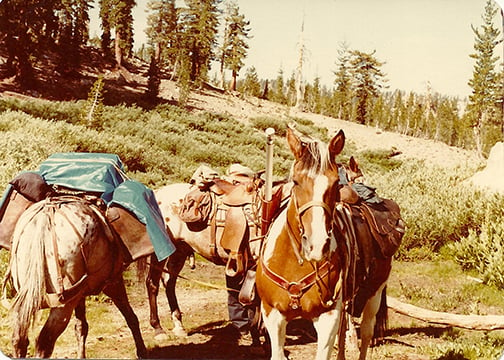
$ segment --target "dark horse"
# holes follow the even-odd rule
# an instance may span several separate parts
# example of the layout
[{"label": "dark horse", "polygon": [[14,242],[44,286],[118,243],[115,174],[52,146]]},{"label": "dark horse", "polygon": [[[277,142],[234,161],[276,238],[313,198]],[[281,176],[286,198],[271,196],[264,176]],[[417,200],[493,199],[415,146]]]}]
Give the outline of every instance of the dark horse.
[{"label": "dark horse", "polygon": [[102,291],[111,298],[124,317],[133,335],[138,357],[145,357],[147,352],[139,327],[139,322],[128,301],[122,274],[126,259],[118,239],[95,204],[78,197],[65,196],[61,197],[50,197],[33,205],[23,212],[16,225],[12,239],[10,269],[14,287],[17,293],[13,303],[14,320],[13,343],[15,357],[27,357],[28,330],[38,309],[50,308],[49,316],[36,341],[34,357],[50,357],[52,353],[57,339],[65,329],[74,310],[77,320],[76,330],[79,345],[78,358],[85,358],[85,343],[88,327],[85,315],[85,297]]},{"label": "dark horse", "polygon": [[[256,285],[261,301],[262,315],[270,338],[272,359],[285,359],[284,348],[287,322],[299,317],[312,320],[317,331],[317,359],[329,359],[339,329],[338,359],[344,359],[344,337],[345,304],[352,300],[358,286],[353,286],[355,277],[350,270],[352,250],[345,233],[352,231],[357,242],[371,245],[371,235],[366,223],[360,223],[352,227],[353,220],[351,215],[346,219],[340,220],[341,212],[335,208],[345,206],[340,201],[340,186],[336,156],[343,150],[345,139],[342,131],[335,135],[328,144],[301,135],[289,128],[287,132],[287,141],[295,159],[290,175],[293,185],[291,197],[287,206],[273,223],[263,245],[258,263]],[[365,359],[368,345],[373,334],[373,328],[390,268],[386,267],[376,290],[366,294],[361,331],[361,343],[360,360]]]}]

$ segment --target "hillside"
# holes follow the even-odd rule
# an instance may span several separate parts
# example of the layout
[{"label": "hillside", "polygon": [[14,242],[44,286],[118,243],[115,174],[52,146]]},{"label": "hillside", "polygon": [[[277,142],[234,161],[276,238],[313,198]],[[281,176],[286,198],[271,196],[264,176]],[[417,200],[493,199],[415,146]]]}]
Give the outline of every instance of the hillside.
[{"label": "hillside", "polygon": [[[388,132],[362,125],[317,114],[298,111],[290,107],[258,98],[244,97],[237,93],[231,94],[209,86],[192,92],[186,108],[191,112],[207,112],[228,115],[245,122],[254,117],[289,118],[300,118],[309,119],[318,126],[327,128],[331,133],[343,128],[349,141],[354,143],[358,150],[371,150],[382,149],[396,153],[401,158],[414,158],[423,160],[434,165],[445,166],[471,165],[477,167],[480,161],[474,152],[448,146],[444,143]],[[103,74],[106,83],[104,101],[107,105],[126,104],[135,104],[142,107],[148,106],[143,97],[147,84],[147,64],[135,59],[125,68],[119,70],[103,62],[96,49],[87,48],[83,67],[80,72],[80,78],[63,78],[57,72],[49,55],[46,60],[35,67],[36,74],[40,80],[37,90],[22,91],[12,77],[6,77],[5,64],[7,60],[0,49],[0,96],[17,97],[33,97],[51,100],[67,100],[86,99],[90,89],[99,74]],[[160,89],[160,103],[177,104],[179,96],[176,84],[172,81],[163,78]]]},{"label": "hillside", "polygon": [[[237,119],[244,121],[254,117],[303,118],[310,120],[318,126],[327,128],[329,132],[333,133],[339,129],[343,129],[349,141],[354,143],[358,150],[374,150],[379,149],[388,150],[399,153],[398,158],[414,158],[425,161],[431,164],[441,166],[455,166],[466,165],[477,166],[480,162],[476,153],[455,147],[451,147],[441,142],[413,137],[385,131],[371,127],[316,114],[298,111],[293,108],[265,100],[247,97],[245,98],[206,89],[192,93],[188,106],[191,111],[199,112],[204,111],[215,113],[227,114]],[[178,98],[176,85],[169,81],[162,81],[161,97],[172,101]]]}]

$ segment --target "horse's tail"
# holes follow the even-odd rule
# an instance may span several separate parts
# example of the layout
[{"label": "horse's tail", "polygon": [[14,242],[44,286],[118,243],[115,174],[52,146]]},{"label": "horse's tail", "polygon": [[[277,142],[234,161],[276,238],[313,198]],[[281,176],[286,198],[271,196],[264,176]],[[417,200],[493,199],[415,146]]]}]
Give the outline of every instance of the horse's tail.
[{"label": "horse's tail", "polygon": [[[46,232],[50,227],[47,216],[40,212],[20,224],[14,233],[13,237],[11,261],[11,274],[17,293],[13,301],[12,308],[16,315],[22,331],[27,331],[28,327],[33,323],[36,312],[42,307],[46,290],[46,280],[45,276],[46,272],[45,245]],[[37,221],[33,221],[38,214],[45,220]],[[37,227],[34,230],[35,223]]]},{"label": "horse's tail", "polygon": [[382,291],[381,296],[380,306],[376,315],[376,321],[374,330],[373,341],[373,345],[376,345],[382,343],[385,337],[385,333],[387,329],[388,321],[388,310],[386,290],[388,288],[385,286]]}]

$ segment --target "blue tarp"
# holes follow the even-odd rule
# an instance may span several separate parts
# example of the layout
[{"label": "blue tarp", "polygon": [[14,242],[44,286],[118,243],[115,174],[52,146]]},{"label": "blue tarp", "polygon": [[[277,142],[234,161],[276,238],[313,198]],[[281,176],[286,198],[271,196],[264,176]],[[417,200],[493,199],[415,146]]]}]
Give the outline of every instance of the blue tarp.
[{"label": "blue tarp", "polygon": [[130,211],[145,225],[155,251],[158,260],[163,260],[174,252],[175,248],[166,230],[163,218],[152,190],[137,181],[131,180],[125,175],[123,164],[117,155],[104,153],[55,153],[40,165],[39,172],[48,184],[54,184],[82,191],[100,193],[102,198],[108,205],[117,204]]},{"label": "blue tarp", "polygon": [[[109,206],[113,204],[117,204],[131,211],[135,214],[139,221],[146,225],[154,250],[159,261],[163,260],[174,252],[175,248],[168,235],[162,215],[154,195],[153,191],[141,183],[133,180],[127,180],[119,185],[115,190]],[[167,239],[167,241],[158,241],[157,239]]]},{"label": "blue tarp", "polygon": [[78,190],[92,192],[103,193],[102,197],[106,202],[110,201],[115,188],[120,184],[127,179],[122,162],[118,156],[114,154],[98,153],[56,153],[52,155],[40,165],[39,172],[48,184],[55,184]]}]

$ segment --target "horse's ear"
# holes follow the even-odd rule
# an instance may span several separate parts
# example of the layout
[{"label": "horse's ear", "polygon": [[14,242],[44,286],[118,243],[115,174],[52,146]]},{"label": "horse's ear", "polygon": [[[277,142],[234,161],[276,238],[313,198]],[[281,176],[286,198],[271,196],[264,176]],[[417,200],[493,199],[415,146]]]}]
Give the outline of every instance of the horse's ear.
[{"label": "horse's ear", "polygon": [[335,161],[335,157],[340,154],[343,149],[345,142],[345,136],[343,130],[339,130],[339,131],[331,140],[329,144],[329,152],[333,161]]},{"label": "horse's ear", "polygon": [[349,168],[354,172],[359,172],[359,167],[357,162],[352,155],[349,160]]},{"label": "horse's ear", "polygon": [[300,159],[302,155],[304,147],[303,143],[299,136],[296,132],[293,127],[289,126],[288,126],[286,134],[288,144],[296,160]]}]

